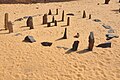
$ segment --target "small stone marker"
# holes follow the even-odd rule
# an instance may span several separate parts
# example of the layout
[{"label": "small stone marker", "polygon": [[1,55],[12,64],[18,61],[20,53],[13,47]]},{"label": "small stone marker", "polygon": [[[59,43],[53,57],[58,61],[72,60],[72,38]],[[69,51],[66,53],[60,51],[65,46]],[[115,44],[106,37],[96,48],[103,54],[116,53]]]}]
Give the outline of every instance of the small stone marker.
[{"label": "small stone marker", "polygon": [[74,38],[80,38],[78,37],[80,36],[78,32],[77,35],[74,36]]},{"label": "small stone marker", "polygon": [[67,26],[71,25],[70,24],[70,17],[68,17],[67,20]]},{"label": "small stone marker", "polygon": [[44,14],[43,19],[43,24],[47,24],[47,14]]},{"label": "small stone marker", "polygon": [[97,19],[92,20],[96,22],[101,22],[101,20]]},{"label": "small stone marker", "polygon": [[49,47],[53,44],[50,42],[42,42],[41,44],[44,46],[49,46]]},{"label": "small stone marker", "polygon": [[51,27],[51,23],[49,23],[51,22],[47,23],[47,27]]},{"label": "small stone marker", "polygon": [[5,22],[5,30],[9,29],[8,28],[8,13],[5,13],[5,20],[4,18]]},{"label": "small stone marker", "polygon": [[31,42],[32,43],[37,41],[32,37],[34,36],[26,36],[24,40],[26,42]]},{"label": "small stone marker", "polygon": [[31,28],[29,29],[34,29],[33,24],[33,18],[30,16],[27,21],[27,26]]},{"label": "small stone marker", "polygon": [[72,46],[72,49],[70,50],[75,51],[77,51],[79,43],[78,39],[76,42],[75,40]]},{"label": "small stone marker", "polygon": [[8,27],[9,33],[13,33],[13,25],[11,21],[8,22]]},{"label": "small stone marker", "polygon": [[56,22],[55,21],[54,15],[52,18],[52,23]]},{"label": "small stone marker", "polygon": [[89,39],[89,43],[88,50],[91,51],[93,50],[94,43],[95,41],[94,40],[94,36],[93,32],[90,32]]},{"label": "small stone marker", "polygon": [[91,19],[91,14],[89,14],[89,19]]},{"label": "small stone marker", "polygon": [[62,16],[62,21],[64,21],[64,11],[63,9]]},{"label": "small stone marker", "polygon": [[49,9],[48,15],[52,15],[51,9]]},{"label": "small stone marker", "polygon": [[107,42],[105,43],[100,44],[96,47],[108,48],[109,46],[111,49],[111,42]]},{"label": "small stone marker", "polygon": [[105,0],[105,4],[109,4],[109,1],[111,0]]},{"label": "small stone marker", "polygon": [[83,13],[83,17],[81,18],[86,18],[86,13],[84,9]]},{"label": "small stone marker", "polygon": [[67,39],[67,28],[65,28],[65,31],[63,36],[62,39]]},{"label": "small stone marker", "polygon": [[54,21],[54,26],[57,26],[57,20]]},{"label": "small stone marker", "polygon": [[56,9],[56,15],[58,15],[58,9]]}]

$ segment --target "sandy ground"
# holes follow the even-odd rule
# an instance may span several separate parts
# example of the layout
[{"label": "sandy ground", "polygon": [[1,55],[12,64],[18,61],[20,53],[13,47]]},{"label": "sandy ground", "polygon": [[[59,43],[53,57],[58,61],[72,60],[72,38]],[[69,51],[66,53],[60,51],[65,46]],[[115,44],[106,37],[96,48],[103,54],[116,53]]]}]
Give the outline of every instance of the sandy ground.
[{"label": "sandy ground", "polygon": [[[120,35],[120,12],[119,15],[116,11],[112,11],[118,9],[120,4],[116,0],[112,0],[109,5],[104,5],[104,0],[79,0],[77,1],[69,2],[49,3],[45,4],[41,3],[33,4],[0,4],[0,30],[1,28],[0,35],[0,80],[120,80],[120,40],[119,38],[115,38],[109,41],[113,42],[112,43],[112,48],[100,48],[94,47],[93,51],[89,52],[85,52],[84,49],[88,48],[88,37],[90,32],[93,31],[95,36],[95,46],[96,46],[101,43],[106,42],[107,42],[106,39],[105,34],[106,34],[108,30],[102,27],[103,23],[111,26],[115,30],[115,34]],[[61,37],[62,37],[65,27],[61,27],[61,26],[66,25],[66,20],[65,18],[65,22],[59,22],[57,27],[54,27],[46,28],[46,25],[41,25],[42,21],[42,17],[44,13],[48,13],[48,10],[51,9],[54,14],[57,7],[59,10],[59,15],[55,16],[55,19],[60,20],[61,16],[62,10],[65,10],[65,13],[73,13],[76,15],[72,17],[71,18],[71,22],[70,26],[66,26],[68,29],[68,39],[64,40],[56,41],[55,40]],[[41,14],[41,16],[34,17],[34,25],[35,29],[31,30],[30,31],[28,27],[23,27],[21,26],[26,26],[26,20],[14,23],[14,33],[8,35],[8,31],[3,30],[4,28],[4,15],[6,12],[9,13],[9,20],[14,21],[15,19],[30,15],[31,15]],[[79,40],[80,41],[78,51],[67,54],[65,54],[72,46],[72,45],[75,40]],[[28,43],[22,42],[25,37],[25,36],[30,35],[35,38],[37,42],[33,43]],[[40,44],[40,43],[44,41],[49,41],[54,43],[51,47],[45,47]],[[86,10],[87,15],[87,19],[82,19],[82,10]],[[77,32],[80,33],[80,38],[76,39],[73,37]],[[100,19],[102,22],[97,23],[92,20],[95,19]],[[88,14],[92,14],[92,18],[90,21],[88,18]],[[58,46],[68,48],[66,51],[64,48],[58,48]],[[51,21],[52,16],[49,16],[49,21]],[[21,35],[15,36],[15,35],[19,33]],[[96,5],[99,3],[101,5]],[[38,7],[38,9],[35,8]]]}]

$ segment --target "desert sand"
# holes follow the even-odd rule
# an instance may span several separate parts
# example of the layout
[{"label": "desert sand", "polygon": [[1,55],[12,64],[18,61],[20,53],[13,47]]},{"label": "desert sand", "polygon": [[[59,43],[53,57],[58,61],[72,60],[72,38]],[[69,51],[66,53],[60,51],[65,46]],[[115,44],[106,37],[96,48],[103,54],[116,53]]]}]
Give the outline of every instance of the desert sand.
[{"label": "desert sand", "polygon": [[[110,25],[115,30],[115,34],[120,35],[120,13],[114,10],[116,10],[120,8],[120,3],[118,3],[118,0],[111,0],[109,4],[107,5],[104,4],[104,0],[76,0],[78,1],[62,2],[45,3],[29,4],[0,4],[0,80],[120,80],[120,39],[118,38],[114,38],[108,41],[112,42],[112,47],[110,48],[100,48],[96,47],[97,45],[101,43],[108,42],[106,39],[105,34],[106,34],[108,30],[102,27],[102,24]],[[75,16],[70,16],[70,26],[60,27],[67,24],[66,23],[67,16],[65,16],[65,21],[63,22],[59,22],[57,26],[47,28],[46,25],[41,25],[42,23],[42,18],[43,14],[48,13],[48,10],[51,9],[53,14],[54,14],[57,7],[59,10],[59,15],[55,15],[55,19],[60,20],[61,18],[62,10],[64,10],[66,15],[68,13],[73,13],[74,15]],[[29,28],[23,26],[26,26],[26,20],[14,22],[14,32],[10,34],[9,35],[8,30],[4,30],[4,15],[5,13],[9,13],[9,20],[13,22],[16,19],[26,16],[31,16],[39,14],[41,15],[33,18],[34,28],[36,29],[29,30]],[[89,34],[92,30],[94,32],[95,42],[93,51],[84,51],[88,46],[88,38]],[[80,41],[79,46],[77,51],[66,54],[67,51],[71,48],[73,43],[75,40],[79,40]],[[27,43],[23,42],[24,38],[28,35],[30,35],[34,37],[36,41],[35,43]],[[56,39],[61,38],[63,35],[65,27],[67,27],[68,31],[68,39],[56,41]],[[51,42],[54,44],[50,47],[46,47],[41,45],[42,44],[40,43],[45,41]],[[82,16],[83,10],[85,10],[87,15],[87,18],[83,19]],[[80,33],[80,38],[76,39],[73,36],[77,34],[75,33]],[[96,22],[92,20],[94,19],[99,19],[102,21],[100,22]],[[92,14],[92,19],[88,19],[88,14]],[[52,17],[53,16],[49,16],[49,21],[51,21]]]}]

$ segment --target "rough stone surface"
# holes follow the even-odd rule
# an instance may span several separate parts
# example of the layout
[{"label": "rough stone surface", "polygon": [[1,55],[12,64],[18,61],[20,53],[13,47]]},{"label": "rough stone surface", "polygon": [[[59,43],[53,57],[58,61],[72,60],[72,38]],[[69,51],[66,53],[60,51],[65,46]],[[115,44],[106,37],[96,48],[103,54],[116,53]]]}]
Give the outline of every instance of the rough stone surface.
[{"label": "rough stone surface", "polygon": [[37,41],[32,37],[34,36],[26,36],[24,40],[26,42],[31,42],[32,43]]}]

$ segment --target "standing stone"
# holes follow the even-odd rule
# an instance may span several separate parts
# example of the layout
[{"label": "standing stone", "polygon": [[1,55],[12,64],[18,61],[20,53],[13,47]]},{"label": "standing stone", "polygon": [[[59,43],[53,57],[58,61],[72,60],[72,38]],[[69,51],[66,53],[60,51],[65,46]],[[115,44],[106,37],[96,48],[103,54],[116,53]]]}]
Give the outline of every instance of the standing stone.
[{"label": "standing stone", "polygon": [[64,21],[64,11],[63,9],[62,16],[62,21]]},{"label": "standing stone", "polygon": [[47,24],[47,14],[44,14],[43,19],[43,24]]},{"label": "standing stone", "polygon": [[52,21],[54,24],[55,20],[54,15],[52,18]]},{"label": "standing stone", "polygon": [[105,4],[109,4],[109,1],[111,0],[105,0]]},{"label": "standing stone", "polygon": [[54,21],[54,26],[57,26],[57,20]]},{"label": "standing stone", "polygon": [[91,14],[89,14],[89,19],[91,19]]},{"label": "standing stone", "polygon": [[83,17],[81,18],[86,18],[86,13],[84,9],[83,13]]},{"label": "standing stone", "polygon": [[79,43],[78,39],[76,42],[75,40],[72,46],[72,49],[70,50],[75,51],[77,51]]},{"label": "standing stone", "polygon": [[67,26],[71,25],[70,24],[70,17],[68,17],[67,20]]},{"label": "standing stone", "polygon": [[5,22],[4,20],[5,24],[5,30],[9,29],[8,28],[8,13],[5,13],[5,20],[4,18]]},{"label": "standing stone", "polygon": [[89,39],[89,43],[88,50],[91,51],[93,50],[94,42],[94,36],[93,32],[90,32]]},{"label": "standing stone", "polygon": [[51,9],[49,9],[48,15],[52,15]]},{"label": "standing stone", "polygon": [[31,28],[29,29],[34,29],[33,24],[33,18],[30,16],[27,21],[27,26]]},{"label": "standing stone", "polygon": [[65,28],[65,31],[62,39],[67,39],[67,28]]},{"label": "standing stone", "polygon": [[56,15],[58,15],[58,9],[56,9]]},{"label": "standing stone", "polygon": [[51,27],[51,23],[49,23],[51,22],[47,23],[47,27]]},{"label": "standing stone", "polygon": [[9,21],[7,26],[8,26],[9,33],[13,33],[13,25],[11,21]]}]

